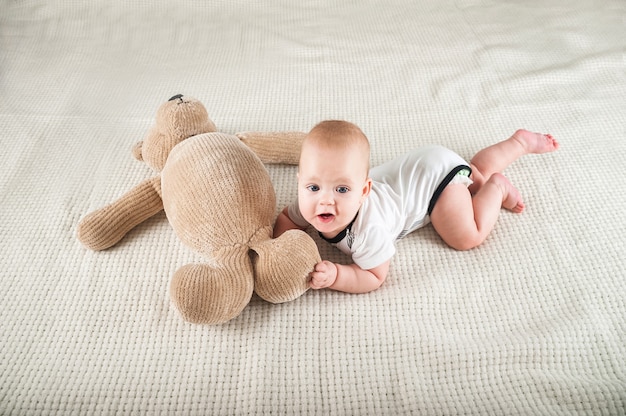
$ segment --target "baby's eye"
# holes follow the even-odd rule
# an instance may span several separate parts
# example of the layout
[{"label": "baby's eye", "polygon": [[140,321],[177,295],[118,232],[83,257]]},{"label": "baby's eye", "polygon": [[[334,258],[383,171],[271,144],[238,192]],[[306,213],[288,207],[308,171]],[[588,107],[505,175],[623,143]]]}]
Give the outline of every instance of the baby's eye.
[{"label": "baby's eye", "polygon": [[315,185],[309,185],[305,188],[312,192],[316,192],[320,190],[319,186]]},{"label": "baby's eye", "polygon": [[350,189],[348,187],[344,186],[340,186],[336,188],[336,191],[341,194],[349,192]]}]

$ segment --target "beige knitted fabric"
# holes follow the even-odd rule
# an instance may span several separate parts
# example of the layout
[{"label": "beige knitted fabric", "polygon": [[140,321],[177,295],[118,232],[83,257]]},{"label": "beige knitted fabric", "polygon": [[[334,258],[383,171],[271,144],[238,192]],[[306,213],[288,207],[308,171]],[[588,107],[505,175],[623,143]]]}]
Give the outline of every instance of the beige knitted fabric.
[{"label": "beige knitted fabric", "polygon": [[109,204],[104,207],[85,216],[78,225],[77,238],[87,247],[92,250],[104,250],[116,244],[134,227],[161,211],[163,207],[161,196],[161,182],[159,176],[146,180],[125,194],[113,203]]},{"label": "beige knitted fabric", "polygon": [[264,163],[278,164],[280,163],[294,165],[299,164],[300,149],[306,133],[295,131],[287,131],[285,132],[241,132],[236,134],[241,140],[257,154]]},{"label": "beige knitted fabric", "polygon": [[289,230],[276,239],[266,240],[254,244],[250,247],[257,254],[253,257],[256,277],[255,290],[260,297],[272,303],[281,303],[295,299],[308,290],[308,283],[297,271],[303,271],[312,270],[312,265],[321,260],[317,252],[317,247],[314,241],[305,234],[297,230]]},{"label": "beige knitted fabric", "polygon": [[[250,1],[0,0],[0,415],[347,416],[626,415],[626,183],[619,173],[626,157],[625,0],[512,1],[476,0]],[[371,166],[377,166],[422,145],[442,144],[469,160],[479,150],[522,128],[554,135],[562,145],[556,153],[523,157],[504,172],[520,192],[527,209],[521,215],[503,211],[490,238],[479,248],[465,252],[452,251],[429,225],[398,241],[387,279],[380,289],[360,296],[329,290],[310,290],[293,301],[274,305],[254,294],[239,316],[218,326],[187,323],[169,297],[173,276],[185,273],[190,289],[201,293],[206,267],[227,270],[180,241],[163,210],[137,226],[109,250],[92,252],[76,239],[77,225],[86,214],[110,203],[157,173],[129,156],[132,148],[153,126],[158,105],[177,93],[190,94],[201,101],[220,132],[308,131],[322,119],[344,119],[358,124],[371,141]],[[297,196],[297,167],[266,163],[276,196],[276,215]],[[232,252],[228,262],[251,260],[252,272],[259,275],[259,242]],[[347,264],[349,258],[308,229],[324,259]],[[194,321],[207,314],[227,315],[226,301],[209,313],[192,304]],[[236,306],[234,292],[216,294]]]},{"label": "beige knitted fabric", "polygon": [[224,253],[223,263],[216,267],[203,264],[187,264],[176,271],[170,285],[170,293],[172,302],[187,321],[195,323],[212,324],[222,323],[236,317],[249,303],[253,293],[254,287],[253,271],[250,262],[247,248],[243,246],[236,246]]}]

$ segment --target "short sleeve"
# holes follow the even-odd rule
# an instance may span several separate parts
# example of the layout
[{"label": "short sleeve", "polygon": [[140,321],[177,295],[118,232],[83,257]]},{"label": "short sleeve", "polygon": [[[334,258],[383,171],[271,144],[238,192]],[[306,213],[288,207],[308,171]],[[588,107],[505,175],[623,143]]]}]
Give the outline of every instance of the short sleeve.
[{"label": "short sleeve", "polygon": [[386,261],[392,258],[395,253],[395,239],[384,226],[375,226],[370,228],[364,233],[355,237],[352,247],[352,261],[362,269],[367,270],[374,268],[382,264]]}]

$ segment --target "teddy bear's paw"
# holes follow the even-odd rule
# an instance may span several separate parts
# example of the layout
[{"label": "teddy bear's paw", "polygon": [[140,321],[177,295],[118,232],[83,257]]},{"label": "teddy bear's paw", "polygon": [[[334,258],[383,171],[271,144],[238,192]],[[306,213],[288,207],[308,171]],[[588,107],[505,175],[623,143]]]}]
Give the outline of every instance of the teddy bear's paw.
[{"label": "teddy bear's paw", "polygon": [[174,275],[171,282],[170,291],[171,299],[185,320],[193,323],[210,324],[219,324],[230,320],[239,315],[248,304],[253,294],[254,284],[250,263],[246,256],[246,264],[239,268],[214,268],[210,266],[201,264],[192,264],[181,267]]},{"label": "teddy bear's paw", "polygon": [[99,210],[92,212],[83,218],[78,225],[77,230],[77,239],[87,248],[96,251],[104,250],[114,245],[121,240],[128,231],[127,229],[113,227],[109,227],[111,214],[113,210],[113,206],[107,206]]},{"label": "teddy bear's paw", "polygon": [[266,301],[273,303],[281,303],[293,300],[299,297],[309,289],[309,274],[313,271],[315,264],[321,261],[317,246],[311,237],[303,231],[297,230],[289,230],[276,239],[267,240],[250,248],[256,252],[257,256],[252,259],[255,271],[255,292]]},{"label": "teddy bear's paw", "polygon": [[251,132],[244,132],[236,133],[236,136],[258,156],[262,162],[270,164],[281,164],[298,165],[299,161],[301,147],[306,133],[295,131],[273,132]]},{"label": "teddy bear's paw", "polygon": [[114,245],[122,239],[129,231],[142,222],[155,215],[163,209],[163,205],[160,193],[161,186],[160,177],[157,176],[142,182],[114,202],[98,210],[92,212],[83,218],[78,225],[77,232],[77,239],[86,247],[95,251],[104,250]]}]

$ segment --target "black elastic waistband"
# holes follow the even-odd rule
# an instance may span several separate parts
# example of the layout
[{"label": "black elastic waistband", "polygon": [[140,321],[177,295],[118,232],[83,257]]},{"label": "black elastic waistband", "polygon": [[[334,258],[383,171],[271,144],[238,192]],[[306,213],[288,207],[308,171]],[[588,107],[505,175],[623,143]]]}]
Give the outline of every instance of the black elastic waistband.
[{"label": "black elastic waistband", "polygon": [[429,203],[427,212],[430,216],[435,205],[441,194],[445,188],[460,171],[465,170],[469,170],[471,175],[471,168],[466,165],[459,165],[452,170],[443,180],[438,186],[434,194]]}]

